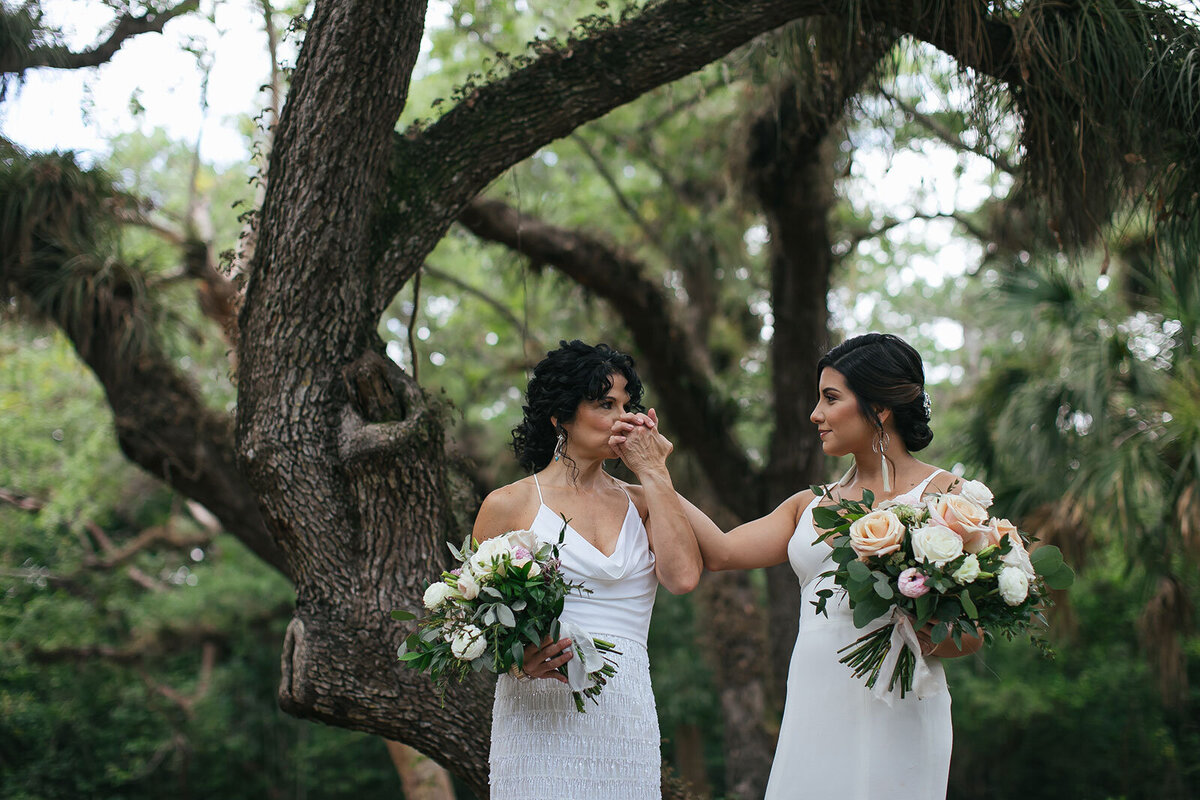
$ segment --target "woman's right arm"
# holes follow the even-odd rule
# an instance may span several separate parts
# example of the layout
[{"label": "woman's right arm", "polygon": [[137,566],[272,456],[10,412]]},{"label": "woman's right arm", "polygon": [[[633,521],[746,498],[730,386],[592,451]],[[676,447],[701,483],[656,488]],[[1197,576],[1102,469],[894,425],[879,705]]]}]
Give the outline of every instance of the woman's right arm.
[{"label": "woman's right arm", "polygon": [[725,534],[701,511],[681,496],[685,512],[696,536],[706,568],[711,571],[746,569],[773,566],[787,561],[787,547],[796,526],[799,514],[813,498],[812,491],[805,490],[787,499],[768,515],[737,527]]}]

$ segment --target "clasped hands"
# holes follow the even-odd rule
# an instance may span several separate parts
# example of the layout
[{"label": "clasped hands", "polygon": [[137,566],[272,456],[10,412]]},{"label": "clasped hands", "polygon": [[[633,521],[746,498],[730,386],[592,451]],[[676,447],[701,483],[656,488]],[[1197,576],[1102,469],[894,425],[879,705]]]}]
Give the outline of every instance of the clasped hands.
[{"label": "clasped hands", "polygon": [[673,444],[658,431],[658,419],[655,409],[651,408],[645,413],[624,412],[613,425],[609,439],[609,445],[616,457],[621,458],[624,462],[636,475],[646,469],[665,466],[666,459],[673,450]]}]

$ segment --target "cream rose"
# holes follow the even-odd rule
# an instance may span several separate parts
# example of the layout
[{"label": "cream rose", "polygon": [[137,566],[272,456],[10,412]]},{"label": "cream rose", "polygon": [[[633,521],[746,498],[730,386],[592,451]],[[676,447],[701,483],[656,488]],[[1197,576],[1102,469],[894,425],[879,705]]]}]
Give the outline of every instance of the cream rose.
[{"label": "cream rose", "polygon": [[535,552],[538,548],[538,542],[536,534],[531,530],[520,530],[510,532],[501,537],[504,541],[506,547],[510,550],[515,551],[519,548],[523,548],[531,553]]},{"label": "cream rose", "polygon": [[931,524],[948,528],[961,537],[964,548],[967,552],[977,553],[989,544],[988,514],[983,508],[962,496],[953,494],[942,494],[932,498],[927,502]]},{"label": "cream rose", "polygon": [[898,551],[905,531],[898,517],[890,511],[881,511],[877,510],[869,513],[850,524],[849,533],[852,548],[862,561],[869,557],[886,555]]},{"label": "cream rose", "polygon": [[981,571],[978,559],[975,554],[970,554],[964,560],[960,567],[951,574],[952,579],[961,585],[973,582],[979,577]]},{"label": "cream rose", "polygon": [[470,600],[475,599],[478,595],[481,587],[470,569],[463,569],[461,573],[457,578],[457,589],[464,599]]},{"label": "cream rose", "polygon": [[1006,567],[1000,570],[998,577],[998,582],[1000,594],[1005,603],[1011,606],[1019,605],[1028,597],[1029,579],[1025,572],[1018,568]]},{"label": "cream rose", "polygon": [[486,647],[486,642],[480,629],[473,625],[467,625],[455,632],[450,642],[452,654],[460,660],[471,661],[483,654]]},{"label": "cream rose", "polygon": [[982,482],[974,480],[969,480],[964,483],[960,490],[960,496],[985,509],[989,508],[992,504],[994,500],[993,492]]},{"label": "cream rose", "polygon": [[911,537],[914,554],[918,560],[934,563],[939,566],[958,557],[963,551],[963,540],[957,533],[945,526],[935,524],[931,524],[911,532]]},{"label": "cream rose", "polygon": [[454,595],[455,591],[449,584],[440,581],[430,585],[426,590],[423,597],[424,604],[427,609],[433,609],[437,607]]},{"label": "cream rose", "polygon": [[503,574],[503,562],[499,557],[503,554],[507,553],[509,549],[504,536],[488,539],[479,544],[469,563],[470,570],[478,577],[482,578],[491,573]]},{"label": "cream rose", "polygon": [[1033,580],[1036,576],[1036,572],[1033,566],[1029,555],[1020,536],[1014,526],[1009,536],[1012,547],[1008,553],[1002,556],[1001,560],[1006,566],[1018,569],[1024,573],[1029,580]]}]

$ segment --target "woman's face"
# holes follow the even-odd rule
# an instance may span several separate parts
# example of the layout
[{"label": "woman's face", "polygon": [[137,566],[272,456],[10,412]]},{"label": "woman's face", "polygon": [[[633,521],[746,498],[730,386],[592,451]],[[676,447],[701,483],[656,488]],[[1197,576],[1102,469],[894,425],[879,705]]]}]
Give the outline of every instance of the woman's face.
[{"label": "woman's face", "polygon": [[843,375],[832,367],[827,367],[821,371],[819,386],[819,399],[809,418],[817,426],[824,454],[832,456],[840,456],[869,449],[876,430],[872,422],[866,419],[862,413],[857,398],[849,388]]},{"label": "woman's face", "polygon": [[604,395],[594,400],[583,400],[578,407],[573,421],[562,424],[568,436],[568,451],[575,457],[583,458],[596,457],[609,458],[614,457],[608,444],[613,424],[626,409],[631,399],[626,390],[627,379],[618,372],[610,376],[612,385]]}]

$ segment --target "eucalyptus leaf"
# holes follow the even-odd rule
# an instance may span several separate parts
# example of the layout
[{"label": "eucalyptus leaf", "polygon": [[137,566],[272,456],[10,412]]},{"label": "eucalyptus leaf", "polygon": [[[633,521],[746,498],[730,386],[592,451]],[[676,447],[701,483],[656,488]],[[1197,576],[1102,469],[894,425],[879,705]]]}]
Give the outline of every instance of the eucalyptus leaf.
[{"label": "eucalyptus leaf", "polygon": [[516,620],[512,610],[508,606],[501,604],[497,604],[494,610],[499,622],[506,627],[512,628],[516,626]]},{"label": "eucalyptus leaf", "polygon": [[407,621],[417,619],[416,615],[405,610],[399,609],[391,610],[391,618],[398,621]]}]

